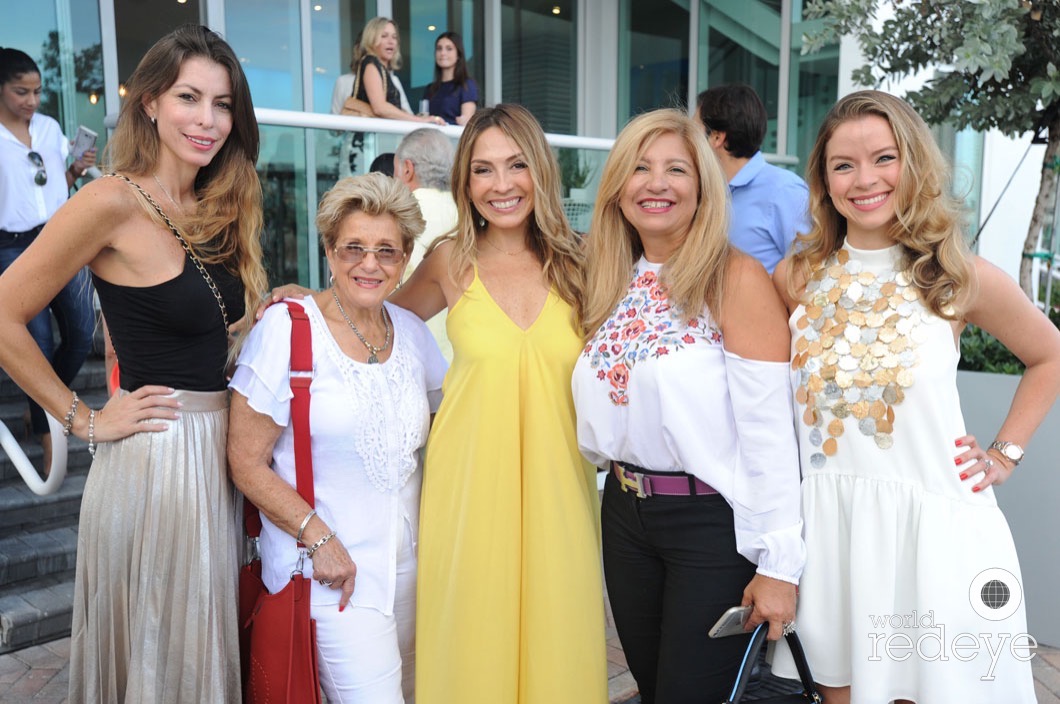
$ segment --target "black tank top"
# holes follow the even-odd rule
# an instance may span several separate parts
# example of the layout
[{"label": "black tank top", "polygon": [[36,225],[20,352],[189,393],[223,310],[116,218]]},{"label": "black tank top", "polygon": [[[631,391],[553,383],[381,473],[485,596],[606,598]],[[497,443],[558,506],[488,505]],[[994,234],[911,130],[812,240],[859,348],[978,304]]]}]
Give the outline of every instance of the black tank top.
[{"label": "black tank top", "polygon": [[[145,385],[163,385],[178,389],[197,391],[215,391],[227,388],[226,365],[228,343],[221,312],[216,298],[194,263],[186,254],[182,273],[173,279],[154,286],[136,287],[112,284],[93,274],[93,279],[119,363],[121,388],[131,391]],[[204,264],[223,297],[230,324],[244,316],[244,290],[241,280],[219,264]]]}]

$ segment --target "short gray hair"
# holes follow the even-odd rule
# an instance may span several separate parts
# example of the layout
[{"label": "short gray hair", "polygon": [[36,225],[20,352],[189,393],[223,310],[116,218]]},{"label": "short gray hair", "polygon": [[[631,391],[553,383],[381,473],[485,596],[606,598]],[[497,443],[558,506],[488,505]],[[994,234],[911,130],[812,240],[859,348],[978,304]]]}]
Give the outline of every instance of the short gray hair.
[{"label": "short gray hair", "polygon": [[336,246],[340,225],[346,217],[356,212],[363,212],[371,216],[390,215],[396,220],[402,239],[402,248],[406,255],[411,253],[417,236],[425,230],[425,224],[418,202],[406,185],[395,179],[378,172],[372,172],[364,175],[345,178],[337,182],[334,187],[325,193],[319,205],[316,220],[316,224],[324,249],[329,250]]},{"label": "short gray hair", "polygon": [[454,148],[452,142],[439,130],[432,128],[419,128],[407,134],[396,149],[395,156],[398,165],[407,159],[412,162],[416,171],[416,176],[422,186],[447,191],[450,187],[451,172],[454,156]]}]

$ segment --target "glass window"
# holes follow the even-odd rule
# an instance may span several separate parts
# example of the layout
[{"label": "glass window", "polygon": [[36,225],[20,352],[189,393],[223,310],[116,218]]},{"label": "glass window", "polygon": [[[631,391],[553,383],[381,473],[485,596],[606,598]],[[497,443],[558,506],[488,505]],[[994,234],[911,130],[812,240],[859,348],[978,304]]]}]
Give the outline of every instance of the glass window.
[{"label": "glass window", "polygon": [[424,96],[426,87],[434,80],[434,43],[440,34],[449,31],[459,33],[463,41],[469,73],[478,85],[481,105],[484,82],[484,59],[482,55],[484,24],[483,14],[484,0],[394,0],[392,6],[395,20],[401,35],[401,47],[404,60],[403,67],[398,73],[414,111],[418,111],[420,101]]},{"label": "glass window", "polygon": [[698,76],[699,90],[732,83],[742,83],[751,86],[763,101],[769,119],[762,151],[775,154],[777,147],[778,92],[780,58],[781,12],[781,0],[700,0],[698,43]]},{"label": "glass window", "polygon": [[198,23],[202,21],[202,12],[199,0],[189,0],[184,3],[145,3],[139,0],[114,0],[115,29],[117,46],[119,83],[123,85],[128,79],[145,53],[159,39],[183,23]]},{"label": "glass window", "polygon": [[68,137],[72,138],[81,124],[98,133],[97,149],[101,151],[108,135],[103,123],[105,109],[100,24],[97,3],[86,0],[63,0],[58,3],[15,3],[4,11],[5,22],[0,24],[0,46],[11,47],[25,52],[36,62],[42,73],[42,100],[38,111],[57,120]]},{"label": "glass window", "polygon": [[689,13],[686,3],[673,1],[657,2],[646,2],[642,0],[622,0],[619,11],[618,126],[622,126],[634,115],[652,109],[687,105],[689,41]]},{"label": "glass window", "polygon": [[303,104],[300,4],[298,0],[226,0],[225,5],[226,38],[241,62],[250,87],[255,107],[302,110]]},{"label": "glass window", "polygon": [[502,101],[521,103],[532,112],[547,132],[573,134],[576,130],[576,79],[577,74],[576,45],[576,0],[501,0],[502,42]]},{"label": "glass window", "polygon": [[789,94],[792,102],[788,120],[788,152],[796,155],[803,168],[815,141],[817,132],[827,112],[834,104],[838,96],[839,49],[838,43],[826,47],[819,52],[803,56],[801,39],[804,34],[820,29],[820,20],[803,21],[801,13],[801,3],[795,3],[791,35],[792,39]]},{"label": "glass window", "polygon": [[327,113],[331,112],[331,98],[336,80],[340,75],[350,73],[353,50],[360,33],[368,19],[376,15],[376,0],[318,0],[313,3],[310,17],[313,64],[313,112]]}]

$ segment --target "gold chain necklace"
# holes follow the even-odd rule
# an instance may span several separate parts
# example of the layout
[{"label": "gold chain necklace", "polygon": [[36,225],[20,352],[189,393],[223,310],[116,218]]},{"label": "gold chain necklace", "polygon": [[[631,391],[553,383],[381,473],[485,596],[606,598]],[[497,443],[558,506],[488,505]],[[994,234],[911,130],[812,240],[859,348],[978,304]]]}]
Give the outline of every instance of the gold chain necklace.
[{"label": "gold chain necklace", "polygon": [[372,345],[358,329],[345,311],[341,303],[334,286],[332,292],[333,297],[341,314],[360,341],[363,343],[370,353],[367,362],[369,364],[379,364],[378,353],[385,351],[390,346],[392,329],[388,313],[384,305],[382,312],[386,335],[383,345],[378,347]]},{"label": "gold chain necklace", "polygon": [[508,256],[515,256],[524,252],[528,249],[524,246],[524,248],[514,252],[510,252],[500,248],[490,240],[488,236],[483,236],[483,240],[490,246],[494,249]]},{"label": "gold chain necklace", "polygon": [[157,177],[157,174],[153,174],[153,177],[156,183],[174,206],[178,209],[179,212],[183,213],[183,207],[176,201],[168,190]]}]

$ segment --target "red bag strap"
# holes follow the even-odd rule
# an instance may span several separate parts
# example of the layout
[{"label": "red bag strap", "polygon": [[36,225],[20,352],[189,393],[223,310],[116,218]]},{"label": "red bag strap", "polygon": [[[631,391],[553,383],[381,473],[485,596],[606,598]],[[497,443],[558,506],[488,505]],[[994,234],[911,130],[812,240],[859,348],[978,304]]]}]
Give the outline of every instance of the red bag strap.
[{"label": "red bag strap", "polygon": [[[291,419],[294,435],[296,474],[296,487],[299,494],[311,507],[315,507],[312,461],[310,421],[310,387],[313,376],[312,340],[309,319],[302,305],[291,301],[286,301],[291,321],[290,385],[293,393],[291,404]],[[259,537],[262,525],[259,511],[252,502],[244,500],[244,522],[247,535],[252,539]],[[305,546],[299,542],[298,547]]]}]

